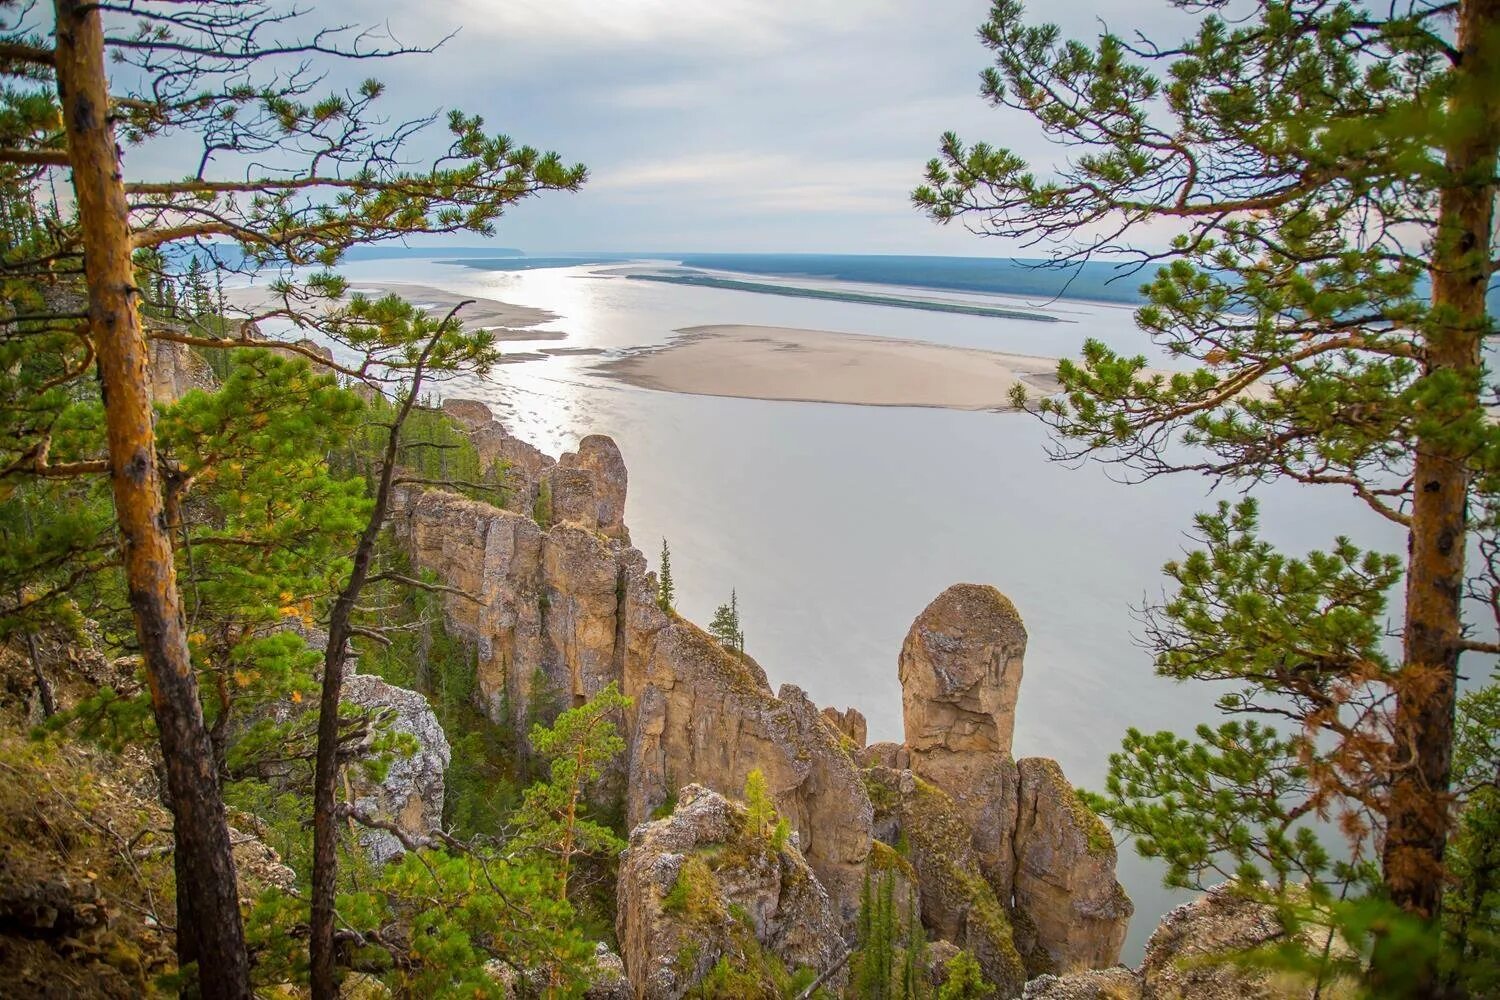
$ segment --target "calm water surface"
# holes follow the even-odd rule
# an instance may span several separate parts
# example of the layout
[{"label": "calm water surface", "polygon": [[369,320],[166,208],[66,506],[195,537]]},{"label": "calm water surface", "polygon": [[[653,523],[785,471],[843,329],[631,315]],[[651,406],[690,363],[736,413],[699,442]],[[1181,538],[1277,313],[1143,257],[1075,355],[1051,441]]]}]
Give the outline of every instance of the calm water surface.
[{"label": "calm water surface", "polygon": [[[1113,482],[1099,465],[1067,468],[1045,459],[1046,430],[1026,415],[748,400],[680,395],[618,385],[590,373],[598,357],[559,357],[498,367],[492,377],[448,390],[488,401],[515,432],[555,455],[588,432],[608,433],[619,443],[631,473],[627,517],[635,543],[655,564],[663,536],[671,545],[681,612],[701,623],[736,589],[750,651],[774,683],[799,684],[818,704],[858,707],[869,719],[871,740],[901,740],[898,649],[914,617],[945,587],[960,580],[994,584],[1020,608],[1030,636],[1015,733],[1015,753],[1057,758],[1075,785],[1100,788],[1108,757],[1128,726],[1188,732],[1199,721],[1213,721],[1212,693],[1202,685],[1178,685],[1154,676],[1130,609],[1162,591],[1161,563],[1183,552],[1192,515],[1213,505],[1207,480],[1181,477],[1128,486]],[[1047,356],[1074,354],[1088,336],[1133,353],[1152,353],[1126,307],[1067,301],[1044,306],[1069,323],[1036,323],[680,286],[590,275],[607,267],[485,272],[430,261],[363,262],[345,269],[353,280],[420,282],[553,310],[567,340],[506,345],[517,351],[564,346],[616,350],[663,342],[680,326],[719,323],[770,324],[873,334]],[[1260,489],[1267,536],[1294,552],[1327,545],[1337,533],[1396,552],[1403,540],[1341,493],[1273,488]],[[1135,962],[1159,915],[1181,898],[1160,888],[1160,868],[1123,846],[1120,875],[1137,907],[1124,960]],[[1016,306],[1045,304],[983,295],[955,295],[963,300]]]}]

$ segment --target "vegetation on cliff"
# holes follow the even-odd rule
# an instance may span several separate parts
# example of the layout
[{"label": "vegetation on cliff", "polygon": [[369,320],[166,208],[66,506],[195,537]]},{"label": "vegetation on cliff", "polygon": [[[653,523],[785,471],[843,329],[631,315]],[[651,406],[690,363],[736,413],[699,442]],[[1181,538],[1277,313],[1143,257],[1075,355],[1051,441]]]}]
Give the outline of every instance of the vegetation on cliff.
[{"label": "vegetation on cliff", "polygon": [[[1361,511],[1401,527],[1408,541],[1400,556],[1363,552],[1344,539],[1298,560],[1258,538],[1255,505],[1223,506],[1196,521],[1205,547],[1168,566],[1176,594],[1148,612],[1147,636],[1162,676],[1223,684],[1224,724],[1200,727],[1193,738],[1131,732],[1095,805],[1148,855],[1167,859],[1173,884],[1197,884],[1214,871],[1260,885],[1302,919],[1334,924],[1356,947],[1370,987],[1383,996],[1431,996],[1474,989],[1473,969],[1496,965],[1493,908],[1476,923],[1444,919],[1453,876],[1485,837],[1500,746],[1493,733],[1456,731],[1461,658],[1500,653],[1476,617],[1496,610],[1499,428],[1489,412],[1495,390],[1482,355],[1496,330],[1486,295],[1497,265],[1493,214],[1500,185],[1500,9],[1492,0],[1384,5],[1258,2],[1229,13],[1219,4],[1194,5],[1196,30],[1170,42],[1105,32],[1093,43],[1067,40],[1056,27],[1028,24],[1021,0],[997,0],[979,34],[996,59],[983,75],[984,97],[1029,118],[1067,153],[1039,171],[1017,152],[946,135],[914,202],[937,221],[961,220],[985,234],[1054,245],[1059,265],[1117,253],[1139,267],[1159,262],[1136,321],[1168,353],[1194,367],[1167,376],[1095,342],[1058,370],[1062,393],[1033,406],[1055,430],[1059,458],[1098,457],[1141,478],[1186,471],[1246,485],[1278,478],[1352,492]],[[1486,777],[1469,784],[1452,764],[1456,745],[1483,743]],[[1174,236],[1161,252],[1126,250],[1135,234],[1164,226]],[[1290,904],[1290,883],[1311,885],[1310,905]],[[1391,616],[1387,593],[1400,586],[1403,605]]]}]

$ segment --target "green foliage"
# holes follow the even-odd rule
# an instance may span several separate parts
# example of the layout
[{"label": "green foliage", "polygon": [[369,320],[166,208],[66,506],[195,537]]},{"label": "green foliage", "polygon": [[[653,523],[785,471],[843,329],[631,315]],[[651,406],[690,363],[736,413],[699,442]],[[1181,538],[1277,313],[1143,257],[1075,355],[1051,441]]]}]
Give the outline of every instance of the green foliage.
[{"label": "green foliage", "polygon": [[924,1000],[931,994],[926,977],[926,939],[914,890],[909,890],[905,901],[906,913],[904,921],[900,918],[895,903],[896,876],[891,870],[882,870],[872,879],[868,872],[862,886],[855,950],[850,960],[852,973],[851,984],[857,996],[874,1000]]},{"label": "green foliage", "polygon": [[978,962],[968,951],[961,951],[948,960],[946,967],[946,978],[937,991],[937,1000],[981,1000],[992,995],[994,989],[984,978]]},{"label": "green foliage", "polygon": [[613,682],[581,706],[562,712],[550,728],[536,725],[529,736],[534,751],[548,763],[548,779],[529,786],[513,819],[519,830],[513,845],[543,857],[555,865],[558,898],[566,901],[570,868],[575,856],[613,857],[625,846],[610,828],[588,817],[587,790],[603,776],[603,772],[626,747],[612,720],[630,703]]},{"label": "green foliage", "polygon": [[725,648],[742,654],[744,650],[744,636],[738,612],[737,595],[732,589],[730,602],[721,605],[717,608],[711,621],[708,630],[720,643]]},{"label": "green foliage", "polygon": [[[1063,152],[1040,170],[1017,151],[946,136],[913,200],[936,221],[971,220],[985,233],[1054,246],[1062,263],[1132,245],[1134,233],[1168,225],[1176,235],[1147,285],[1137,324],[1172,361],[1169,372],[1093,341],[1058,369],[1062,392],[1033,406],[1056,431],[1059,458],[1099,457],[1137,477],[1192,472],[1247,488],[1273,480],[1332,486],[1410,534],[1407,558],[1362,552],[1340,537],[1326,551],[1293,560],[1258,539],[1252,504],[1199,517],[1205,548],[1166,568],[1176,592],[1146,619],[1160,674],[1226,685],[1218,704],[1232,719],[1189,740],[1130,732],[1097,805],[1148,854],[1167,858],[1170,881],[1189,884],[1211,868],[1266,876],[1280,889],[1310,878],[1312,906],[1380,909],[1383,893],[1425,913],[1443,879],[1436,860],[1449,813],[1461,817],[1446,851],[1465,874],[1454,905],[1463,913],[1485,877],[1464,859],[1485,840],[1486,793],[1472,784],[1447,797],[1448,729],[1462,643],[1432,638],[1479,631],[1470,617],[1500,593],[1500,427],[1487,410],[1494,390],[1488,347],[1496,332],[1489,204],[1495,199],[1500,64],[1471,55],[1492,45],[1495,13],[1464,3],[1458,29],[1440,5],[1393,7],[1309,3],[1191,4],[1195,24],[1182,39],[1067,39],[1056,26],[1028,24],[1021,0],[997,0],[979,34],[995,57],[981,84],[986,98],[1031,119]],[[1387,592],[1405,582],[1417,620],[1388,622]],[[1313,817],[1343,838],[1337,850],[1318,846]],[[1402,935],[1350,918],[1392,950]],[[1465,573],[1432,553],[1478,553]],[[1377,987],[1389,991],[1396,966],[1380,960]],[[1382,858],[1378,888],[1365,861]],[[1268,715],[1284,733],[1251,724]],[[1447,507],[1421,502],[1442,492]]]},{"label": "green foliage", "polygon": [[1466,695],[1460,700],[1454,765],[1455,785],[1470,790],[1460,814],[1458,829],[1446,858],[1454,880],[1444,900],[1446,978],[1457,995],[1486,996],[1500,991],[1500,784],[1500,685],[1493,683]]},{"label": "green foliage", "polygon": [[533,518],[544,531],[551,527],[554,517],[550,482],[543,477],[538,486],[537,495],[533,505],[532,514]]},{"label": "green foliage", "polygon": [[657,602],[662,611],[670,615],[675,614],[675,584],[672,574],[670,552],[666,539],[663,537],[658,578],[658,585]]},{"label": "green foliage", "polygon": [[719,916],[721,907],[715,875],[704,858],[697,854],[689,854],[685,858],[671,887],[663,897],[662,905],[665,911],[680,916],[689,922],[701,923]]},{"label": "green foliage", "polygon": [[748,772],[744,789],[744,798],[747,808],[747,826],[752,835],[758,837],[766,837],[776,815],[775,810],[770,798],[764,773],[757,767]]},{"label": "green foliage", "polygon": [[[427,849],[403,855],[370,878],[364,887],[340,892],[337,909],[349,928],[370,942],[355,949],[350,961],[373,971],[396,996],[501,997],[509,995],[484,966],[494,958],[509,966],[554,976],[559,997],[580,997],[587,986],[593,946],[573,927],[573,909],[551,895],[554,873],[547,865],[517,861],[485,848],[463,854]],[[266,983],[306,980],[304,947],[284,930],[307,919],[304,904],[295,897],[273,891],[259,898],[246,923],[251,946],[262,956],[256,974]],[[404,941],[398,963],[378,942]]]}]

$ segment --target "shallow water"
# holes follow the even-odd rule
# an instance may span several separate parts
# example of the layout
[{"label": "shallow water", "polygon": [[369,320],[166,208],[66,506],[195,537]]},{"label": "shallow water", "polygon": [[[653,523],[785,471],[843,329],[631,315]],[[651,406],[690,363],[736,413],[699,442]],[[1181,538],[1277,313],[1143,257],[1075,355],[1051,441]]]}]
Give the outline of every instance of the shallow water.
[{"label": "shallow water", "polygon": [[[1149,655],[1133,641],[1132,607],[1162,592],[1161,564],[1184,550],[1193,513],[1212,507],[1207,480],[1179,477],[1128,486],[1112,481],[1098,464],[1071,469],[1045,459],[1045,428],[1022,414],[777,402],[680,395],[619,385],[589,373],[598,357],[555,357],[497,368],[490,380],[452,385],[445,393],[485,399],[515,432],[555,455],[588,432],[610,433],[622,449],[631,476],[627,515],[635,543],[655,564],[663,536],[670,541],[681,612],[700,623],[736,588],[750,652],[778,684],[797,683],[820,705],[857,706],[869,719],[871,741],[902,739],[897,654],[912,619],[945,587],[960,580],[993,584],[1016,602],[1030,635],[1015,735],[1016,755],[1054,757],[1077,786],[1097,787],[1126,727],[1189,731],[1199,721],[1213,721],[1212,690],[1153,677]],[[505,345],[517,353],[548,346],[623,348],[660,343],[679,327],[707,324],[765,324],[848,331],[1047,356],[1073,354],[1090,335],[1120,350],[1153,355],[1126,307],[1068,301],[1045,307],[1074,323],[1034,323],[596,277],[588,267],[488,272],[418,260],[361,262],[345,269],[351,279],[420,282],[552,310],[567,340]],[[1339,492],[1260,488],[1267,537],[1294,552],[1327,545],[1339,534],[1399,552],[1400,536]],[[1120,876],[1137,906],[1124,958],[1133,964],[1160,914],[1181,898],[1160,888],[1160,868],[1123,846]],[[964,294],[962,300],[1040,306],[1037,301]]]}]

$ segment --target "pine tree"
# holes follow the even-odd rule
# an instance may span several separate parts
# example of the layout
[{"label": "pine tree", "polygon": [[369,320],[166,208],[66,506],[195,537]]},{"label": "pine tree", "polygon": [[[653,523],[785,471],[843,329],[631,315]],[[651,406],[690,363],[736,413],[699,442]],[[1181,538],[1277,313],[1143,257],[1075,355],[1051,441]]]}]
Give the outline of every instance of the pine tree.
[{"label": "pine tree", "polygon": [[586,789],[601,778],[604,769],[626,748],[612,720],[630,704],[613,681],[583,705],[560,713],[551,727],[534,726],[529,737],[534,750],[548,763],[548,778],[528,788],[513,823],[522,831],[516,841],[517,846],[543,853],[556,867],[556,899],[566,901],[573,858],[586,854],[601,855],[616,853],[625,846],[607,827],[587,817]]},{"label": "pine tree", "polygon": [[743,655],[744,649],[744,636],[738,612],[737,593],[732,589],[730,602],[721,605],[717,608],[711,621],[708,630],[720,643],[725,648]]},{"label": "pine tree", "polygon": [[947,977],[938,990],[937,1000],[982,1000],[993,995],[992,986],[984,979],[982,970],[974,956],[969,951],[961,951],[948,961],[946,967]]},{"label": "pine tree", "polygon": [[913,886],[908,892],[906,903],[907,918],[904,936],[903,962],[901,984],[901,1000],[920,1000],[927,995],[927,945],[925,931],[920,920],[920,904]]},{"label": "pine tree", "polygon": [[[322,98],[323,72],[285,74],[275,67],[286,57],[320,60],[390,54],[367,46],[340,50],[341,29],[301,42],[294,34],[299,15],[262,3],[201,2],[115,11],[125,29],[107,35],[100,6],[59,0],[46,11],[22,4],[2,30],[5,134],[0,144],[0,186],[33,195],[66,176],[74,189],[65,214],[52,203],[50,225],[26,228],[32,244],[0,261],[7,308],[0,312],[1,480],[26,494],[21,513],[51,511],[56,529],[33,533],[55,549],[45,561],[5,557],[29,587],[40,582],[38,608],[0,608],[0,622],[34,620],[61,611],[68,592],[114,567],[97,555],[123,539],[123,575],[150,689],[175,824],[180,965],[197,970],[204,995],[249,996],[249,970],[228,833],[180,590],[174,531],[183,496],[207,478],[185,479],[161,458],[148,383],[147,339],[220,350],[223,340],[161,322],[139,303],[136,254],[191,245],[202,278],[197,248],[215,240],[232,246],[243,269],[270,272],[288,319],[360,358],[354,367],[323,361],[311,347],[276,345],[397,396],[420,372],[482,371],[493,357],[493,337],[416,316],[408,303],[345,296],[349,286],[331,269],[352,246],[420,233],[489,232],[506,207],[543,190],[573,190],[584,180],[584,170],[485,131],[482,119],[453,112],[445,121],[452,142],[429,166],[392,164],[389,143],[410,141],[419,122],[386,124],[375,105],[384,90],[376,80]],[[314,818],[316,854],[310,945],[315,996],[334,996],[331,841],[337,834],[332,799],[321,792]],[[143,179],[126,165],[120,150],[170,133],[177,144],[199,140],[212,172],[181,171],[174,180]],[[95,495],[95,485],[110,487],[117,533],[101,537],[92,514],[34,500]],[[332,641],[324,672],[325,734],[337,740],[337,699],[345,646]],[[86,309],[37,291],[39,274],[66,294],[76,285],[88,298]],[[356,598],[369,545],[356,547],[344,593]],[[205,284],[188,295],[200,316],[213,307]],[[318,788],[333,788],[332,765],[319,768]],[[236,346],[268,344],[248,331]],[[249,430],[258,415],[240,414]]]},{"label": "pine tree", "polygon": [[744,789],[744,796],[747,809],[747,820],[751,833],[757,837],[766,837],[776,816],[775,811],[770,799],[764,774],[759,768],[751,770],[747,776]]},{"label": "pine tree", "polygon": [[658,584],[657,602],[662,611],[670,615],[675,613],[675,586],[672,575],[670,553],[667,541],[663,538],[662,543]]},{"label": "pine tree", "polygon": [[[1206,548],[1168,569],[1180,590],[1147,623],[1161,674],[1230,684],[1220,706],[1235,718],[1190,740],[1132,732],[1114,760],[1102,811],[1145,852],[1167,858],[1178,880],[1194,880],[1231,854],[1241,875],[1307,881],[1326,910],[1342,895],[1374,905],[1387,898],[1425,927],[1424,956],[1401,953],[1411,934],[1377,933],[1370,985],[1384,995],[1432,996],[1438,988],[1435,954],[1453,806],[1454,709],[1461,653],[1500,653],[1500,646],[1472,637],[1463,594],[1494,594],[1500,569],[1500,428],[1485,413],[1494,389],[1481,357],[1496,324],[1485,297],[1497,264],[1493,226],[1500,148],[1500,5],[1493,0],[1381,7],[1261,0],[1228,17],[1217,4],[1193,5],[1199,28],[1183,41],[1064,41],[1056,27],[1026,25],[1020,0],[998,0],[980,36],[996,57],[981,83],[986,98],[1036,120],[1041,131],[1073,152],[1040,173],[1015,152],[947,135],[914,201],[939,222],[965,218],[985,234],[1053,246],[1062,265],[1120,248],[1145,226],[1178,233],[1166,251],[1128,254],[1127,264],[1160,262],[1136,321],[1170,357],[1197,367],[1165,376],[1094,341],[1058,370],[1062,393],[1033,405],[1055,430],[1058,458],[1100,457],[1143,477],[1188,471],[1248,486],[1273,479],[1336,487],[1408,536],[1399,556],[1362,553],[1343,539],[1299,561],[1259,540],[1254,507],[1223,508],[1198,520]],[[1385,655],[1385,587],[1403,584],[1399,658]],[[1332,853],[1295,817],[1332,813],[1347,843]],[[1258,716],[1287,724],[1285,733],[1257,724]]]}]

